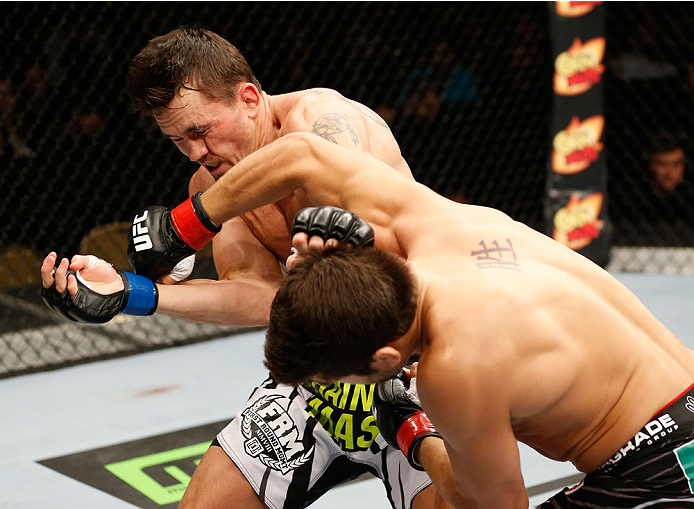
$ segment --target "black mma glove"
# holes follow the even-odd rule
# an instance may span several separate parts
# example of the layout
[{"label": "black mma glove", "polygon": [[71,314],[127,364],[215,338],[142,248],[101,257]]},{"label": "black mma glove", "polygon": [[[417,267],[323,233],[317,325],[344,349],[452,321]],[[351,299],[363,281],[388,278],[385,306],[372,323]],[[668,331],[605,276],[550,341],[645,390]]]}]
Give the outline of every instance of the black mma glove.
[{"label": "black mma glove", "polygon": [[148,207],[134,218],[128,236],[128,259],[135,269],[136,273],[155,280],[168,273],[183,259],[193,254],[200,249],[220,231],[221,227],[211,221],[202,207],[200,199],[202,193],[198,193],[171,210],[161,206]]},{"label": "black mma glove", "polygon": [[326,240],[333,238],[341,242],[348,242],[357,247],[372,246],[374,242],[374,235],[372,227],[358,216],[348,211],[332,206],[307,207],[298,212],[293,222],[291,233],[292,237],[297,233],[303,232],[307,233],[309,237],[318,236]]},{"label": "black mma glove", "polygon": [[388,444],[401,450],[412,467],[418,470],[424,470],[413,454],[417,444],[427,436],[434,436],[441,437],[419,405],[407,391],[408,387],[408,377],[404,368],[396,377],[376,385],[372,405],[372,411],[381,434]]},{"label": "black mma glove", "polygon": [[68,271],[67,274],[73,274],[77,277],[78,291],[72,300],[67,288],[59,295],[55,288],[55,283],[48,289],[42,286],[41,293],[43,299],[47,306],[68,320],[81,323],[100,324],[108,322],[116,315],[120,313],[142,316],[151,315],[156,310],[158,298],[158,290],[152,281],[142,276],[127,272],[117,271],[123,281],[124,289],[108,295],[102,295],[90,289],[81,279],[75,271]]}]

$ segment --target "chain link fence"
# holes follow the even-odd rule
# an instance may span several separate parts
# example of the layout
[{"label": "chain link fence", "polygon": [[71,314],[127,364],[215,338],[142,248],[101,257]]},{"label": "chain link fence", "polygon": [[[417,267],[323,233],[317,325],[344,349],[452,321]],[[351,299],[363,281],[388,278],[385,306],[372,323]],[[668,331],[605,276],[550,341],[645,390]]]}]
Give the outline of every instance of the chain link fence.
[{"label": "chain link fence", "polygon": [[[164,316],[137,318],[120,316],[107,326],[81,326],[61,321],[44,307],[39,296],[39,265],[50,249],[68,257],[86,250],[124,266],[124,225],[138,209],[151,204],[174,206],[186,197],[187,180],[196,167],[163,138],[154,124],[130,112],[123,86],[129,61],[151,38],[182,25],[199,24],[226,37],[243,52],[268,94],[277,94],[312,87],[331,87],[377,111],[388,121],[417,179],[440,193],[457,200],[495,207],[542,232],[553,65],[550,53],[548,17],[551,4],[539,2],[306,2],[2,2],[0,65],[0,218],[0,377],[226,335],[240,329],[188,323]],[[609,173],[608,211],[614,222],[612,245],[624,248],[614,256],[625,270],[682,270],[691,265],[687,248],[694,245],[690,163],[675,198],[652,199],[648,149],[651,137],[665,131],[675,137],[687,157],[691,154],[692,103],[694,99],[694,14],[685,3],[611,3],[606,3],[607,29],[605,142]],[[196,274],[215,277],[212,262],[204,258]],[[678,255],[679,261],[654,249],[661,245]]]},{"label": "chain link fence", "polygon": [[653,3],[606,3],[607,49],[605,84],[605,145],[608,152],[608,208],[613,224],[612,244],[618,248],[613,250],[611,266],[624,270],[694,274],[694,183],[691,160],[694,149],[692,142],[694,101],[694,14],[690,4],[677,2]]}]

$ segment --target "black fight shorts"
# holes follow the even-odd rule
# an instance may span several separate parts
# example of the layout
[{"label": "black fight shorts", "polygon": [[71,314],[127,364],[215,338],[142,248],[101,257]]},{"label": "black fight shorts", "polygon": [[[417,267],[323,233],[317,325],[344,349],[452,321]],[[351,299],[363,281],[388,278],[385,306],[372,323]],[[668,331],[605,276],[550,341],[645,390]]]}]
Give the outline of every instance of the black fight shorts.
[{"label": "black fight shorts", "polygon": [[694,509],[694,384],[672,403],[658,413],[608,461],[595,471],[590,473],[575,487],[567,488],[539,506],[538,509],[586,508],[591,509],[621,508],[638,509]]}]

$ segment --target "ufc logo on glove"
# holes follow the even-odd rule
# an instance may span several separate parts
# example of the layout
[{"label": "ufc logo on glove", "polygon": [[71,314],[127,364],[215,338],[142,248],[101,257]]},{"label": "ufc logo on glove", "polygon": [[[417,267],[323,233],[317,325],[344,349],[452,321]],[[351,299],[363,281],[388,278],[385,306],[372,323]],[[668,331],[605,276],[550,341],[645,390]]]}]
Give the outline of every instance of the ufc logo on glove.
[{"label": "ufc logo on glove", "polygon": [[152,240],[148,234],[149,229],[141,224],[147,220],[149,210],[145,210],[142,216],[135,216],[133,221],[132,232],[134,247],[136,252],[153,248]]}]

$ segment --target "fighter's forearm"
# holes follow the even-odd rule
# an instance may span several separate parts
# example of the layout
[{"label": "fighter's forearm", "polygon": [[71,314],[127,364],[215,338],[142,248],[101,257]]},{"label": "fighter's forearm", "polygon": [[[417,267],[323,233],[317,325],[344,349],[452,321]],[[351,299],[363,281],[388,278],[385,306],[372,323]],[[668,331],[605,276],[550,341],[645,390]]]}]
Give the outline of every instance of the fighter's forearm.
[{"label": "fighter's forearm", "polygon": [[420,192],[417,184],[406,178],[384,163],[366,154],[355,152],[325,140],[312,133],[291,133],[252,153],[233,167],[211,187],[200,196],[200,202],[207,218],[217,225],[263,205],[276,202],[297,189],[303,189],[313,205],[330,205],[351,211],[369,223],[375,230],[377,247],[400,253],[405,239],[397,239],[393,219],[399,215],[404,204],[413,202],[413,193]]},{"label": "fighter's forearm", "polygon": [[426,437],[418,446],[415,454],[434,484],[437,490],[448,503],[453,507],[459,508],[466,507],[456,488],[456,483],[449,459],[443,440],[437,437]]},{"label": "fighter's forearm", "polygon": [[[472,491],[461,489],[461,484],[456,479],[448,452],[443,440],[435,437],[427,437],[419,445],[415,453],[419,461],[429,475],[437,490],[452,507],[458,508],[501,507],[511,509],[528,509],[528,499],[522,481],[522,477],[518,471],[517,479],[515,473],[512,480],[504,482],[504,473],[492,468],[486,475],[482,474],[476,481],[466,478],[461,479]],[[479,464],[474,467],[478,470],[474,475],[484,472],[485,466]]]},{"label": "fighter's forearm", "polygon": [[314,155],[311,137],[318,139],[315,135],[307,133],[292,133],[281,138],[249,155],[232,168],[201,196],[201,202],[210,219],[217,224],[221,224],[231,218],[263,205],[274,202],[286,196],[296,189],[306,185],[306,176],[322,164]]},{"label": "fighter's forearm", "polygon": [[276,288],[270,283],[250,281],[221,281],[199,279],[173,285],[158,285],[159,293],[159,301],[156,312],[195,322],[223,325],[248,326],[266,325],[269,319],[269,310]]},{"label": "fighter's forearm", "polygon": [[[325,140],[312,133],[291,133],[256,151],[239,162],[201,196],[201,203],[208,216],[214,223],[219,224],[245,212],[279,200],[298,188],[304,189],[315,205],[331,205],[348,209],[360,200],[366,189],[388,186],[374,180],[372,187],[366,183],[376,178],[373,173],[390,175],[386,178],[410,182],[384,163],[368,155],[355,152]],[[368,195],[369,208],[383,207],[381,196],[373,190]]]}]

